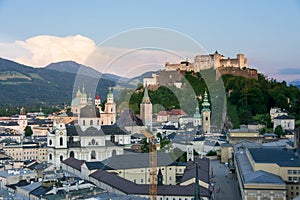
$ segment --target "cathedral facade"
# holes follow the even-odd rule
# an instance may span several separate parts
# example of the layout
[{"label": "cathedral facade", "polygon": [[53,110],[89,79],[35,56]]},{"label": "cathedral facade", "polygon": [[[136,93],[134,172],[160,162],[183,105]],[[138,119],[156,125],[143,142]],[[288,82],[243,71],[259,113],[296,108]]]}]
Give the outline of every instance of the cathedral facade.
[{"label": "cathedral facade", "polygon": [[[99,110],[100,114],[99,124],[104,125],[111,125],[115,124],[116,120],[116,103],[115,105],[113,94],[111,86],[107,95],[107,101],[104,106],[104,110],[102,110],[100,97],[97,95],[95,99],[94,103]],[[71,112],[78,116],[80,115],[80,112],[81,108],[82,108],[88,104],[88,101],[91,101],[91,97],[87,97],[87,93],[86,95],[84,84],[81,91],[79,87],[74,99],[72,100],[71,105]]]},{"label": "cathedral facade", "polygon": [[97,96],[94,103],[90,97],[88,99],[83,86],[82,91],[78,90],[76,97],[72,102],[71,109],[77,116],[77,121],[73,124],[65,124],[60,122],[58,117],[54,124],[53,131],[49,131],[47,135],[48,157],[48,162],[58,167],[62,161],[70,157],[73,157],[77,159],[89,161],[100,161],[115,155],[123,154],[123,145],[130,144],[130,135],[126,132],[122,130],[115,124],[116,120],[116,105],[113,98],[112,90],[110,87],[104,111],[101,110],[100,100]]}]

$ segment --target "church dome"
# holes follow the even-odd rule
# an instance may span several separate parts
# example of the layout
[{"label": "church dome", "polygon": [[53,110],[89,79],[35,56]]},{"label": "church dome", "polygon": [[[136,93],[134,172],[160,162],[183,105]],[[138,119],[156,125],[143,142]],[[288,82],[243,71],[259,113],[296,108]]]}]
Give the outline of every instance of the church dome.
[{"label": "church dome", "polygon": [[97,108],[93,105],[86,105],[85,107],[81,108],[80,113],[80,118],[99,118],[100,116],[100,112],[98,108]]}]

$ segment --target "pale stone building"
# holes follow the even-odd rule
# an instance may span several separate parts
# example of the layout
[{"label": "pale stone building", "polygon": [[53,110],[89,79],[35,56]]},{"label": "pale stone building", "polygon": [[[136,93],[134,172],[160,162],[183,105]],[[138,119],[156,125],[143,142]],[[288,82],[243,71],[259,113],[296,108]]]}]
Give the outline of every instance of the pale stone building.
[{"label": "pale stone building", "polygon": [[150,100],[150,98],[148,94],[148,90],[147,87],[145,87],[144,96],[140,105],[140,116],[144,123],[144,125],[149,126],[147,127],[152,127],[152,104]]},{"label": "pale stone building", "polygon": [[280,126],[284,129],[282,130],[294,130],[295,128],[295,119],[286,115],[280,115],[282,116],[278,116],[274,118],[273,130],[275,130],[277,126],[281,125]]},{"label": "pale stone building", "polygon": [[[94,102],[98,109],[101,114],[100,116],[99,123],[102,125],[111,125],[115,123],[116,121],[116,105],[114,101],[114,98],[112,89],[110,86],[107,96],[107,101],[104,108],[104,111],[102,111],[100,97],[97,95]],[[71,112],[78,116],[80,115],[80,109],[89,104],[91,104],[92,98],[90,97],[88,98],[86,93],[85,91],[85,87],[83,86],[81,91],[79,87],[78,90],[74,99],[72,100],[71,105]]]}]

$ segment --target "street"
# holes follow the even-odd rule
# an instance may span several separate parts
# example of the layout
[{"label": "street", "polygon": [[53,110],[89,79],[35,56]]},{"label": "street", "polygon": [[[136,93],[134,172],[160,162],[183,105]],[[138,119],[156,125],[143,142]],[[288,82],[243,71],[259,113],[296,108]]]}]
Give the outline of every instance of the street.
[{"label": "street", "polygon": [[212,175],[212,179],[214,184],[213,199],[218,200],[239,200],[241,199],[238,187],[238,185],[235,173],[229,173],[229,168],[225,166],[226,165],[220,163],[220,160],[211,160],[210,163],[211,170],[210,175]]}]

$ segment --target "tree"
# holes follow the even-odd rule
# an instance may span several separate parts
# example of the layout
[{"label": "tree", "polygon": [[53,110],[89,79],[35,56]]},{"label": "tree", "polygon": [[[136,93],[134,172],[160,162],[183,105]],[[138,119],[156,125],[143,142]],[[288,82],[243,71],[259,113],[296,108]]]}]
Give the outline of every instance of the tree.
[{"label": "tree", "polygon": [[30,136],[34,133],[33,132],[30,126],[26,126],[24,130],[25,132],[25,136]]},{"label": "tree", "polygon": [[285,135],[285,133],[281,125],[278,125],[275,129],[274,133],[276,134],[280,137]]}]

